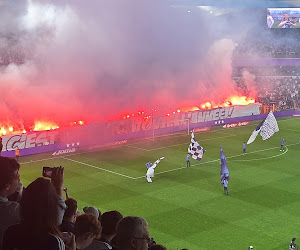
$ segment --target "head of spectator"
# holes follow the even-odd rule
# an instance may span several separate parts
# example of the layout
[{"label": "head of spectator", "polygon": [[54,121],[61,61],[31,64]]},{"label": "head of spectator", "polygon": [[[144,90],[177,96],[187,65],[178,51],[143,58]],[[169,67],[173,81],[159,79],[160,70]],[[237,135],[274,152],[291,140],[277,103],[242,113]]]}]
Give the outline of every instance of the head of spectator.
[{"label": "head of spectator", "polygon": [[58,228],[58,218],[59,211],[58,207],[59,203],[55,189],[50,180],[42,178],[38,178],[30,184],[27,187],[24,191],[20,203],[20,208],[21,224],[14,225],[8,228],[3,239],[3,249],[46,249],[46,247],[53,249],[64,249],[65,245],[61,238],[61,234]]},{"label": "head of spectator", "polygon": [[117,244],[120,249],[121,250],[147,250],[148,248],[148,243],[150,239],[149,237],[148,224],[146,220],[140,217],[137,217],[129,216],[124,218],[119,222],[117,226],[116,233]]},{"label": "head of spectator", "polygon": [[100,236],[102,228],[100,222],[96,216],[88,213],[80,215],[76,218],[75,227],[76,249],[83,249],[89,246],[92,242],[92,241]]},{"label": "head of spectator", "polygon": [[121,213],[117,211],[110,211],[103,213],[100,218],[100,220],[102,227],[102,232],[101,239],[110,242],[115,237],[116,229],[118,223],[123,217]]},{"label": "head of spectator", "polygon": [[289,19],[289,14],[288,13],[284,13],[283,20],[284,21],[288,21]]},{"label": "head of spectator", "polygon": [[168,249],[164,246],[159,244],[155,244],[151,246],[147,249],[152,250],[166,250]]},{"label": "head of spectator", "polygon": [[20,180],[19,170],[20,166],[16,160],[11,158],[5,157],[0,157],[0,196],[6,198],[11,195],[14,194],[18,187]]},{"label": "head of spectator", "polygon": [[84,207],[83,210],[84,213],[92,214],[94,215],[98,218],[99,218],[101,214],[100,210],[94,207]]},{"label": "head of spectator", "polygon": [[73,222],[74,223],[76,219],[77,213],[77,202],[76,200],[72,198],[69,198],[65,200],[66,206],[67,204],[67,209],[66,209],[64,214],[63,221]]},{"label": "head of spectator", "polygon": [[69,198],[65,200],[65,201],[67,208],[64,213],[62,224],[60,226],[60,230],[63,232],[70,232],[74,233],[75,223],[77,215],[77,202],[76,200],[72,198]]},{"label": "head of spectator", "polygon": [[22,222],[25,226],[33,232],[40,233],[50,233],[56,235],[60,235],[58,227],[58,204],[57,195],[54,187],[49,180],[40,177],[27,186],[23,194],[20,204],[20,211]]}]

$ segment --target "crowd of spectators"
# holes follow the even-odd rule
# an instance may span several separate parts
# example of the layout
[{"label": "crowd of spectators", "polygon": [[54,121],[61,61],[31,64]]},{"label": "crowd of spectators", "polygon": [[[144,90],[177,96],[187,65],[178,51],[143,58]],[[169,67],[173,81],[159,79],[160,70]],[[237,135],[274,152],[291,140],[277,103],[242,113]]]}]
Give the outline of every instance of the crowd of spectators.
[{"label": "crowd of spectators", "polygon": [[259,40],[259,41],[254,40],[250,40],[245,43],[238,44],[233,53],[233,57],[236,58],[249,58],[257,56],[262,57],[292,57],[299,56],[300,54],[300,44],[295,41],[291,41],[291,42],[271,40],[267,42]]},{"label": "crowd of spectators", "polygon": [[[247,93],[250,84],[255,89],[258,98],[257,101],[263,105],[274,106],[275,110],[276,111],[294,109],[298,109],[300,106],[300,71],[299,67],[295,66],[286,66],[270,67],[267,66],[263,67],[245,67],[235,68],[233,72],[233,78],[236,82],[238,87],[244,92]],[[253,79],[249,84],[249,79],[245,76],[244,72],[248,72],[252,77],[253,75]]]},{"label": "crowd of spectators", "polygon": [[[20,166],[18,162],[14,159],[0,156],[0,249],[7,250],[25,250],[30,249],[53,250],[68,249],[73,250],[77,249],[96,250],[110,249],[129,250],[133,249],[140,250],[152,249],[167,250],[164,246],[157,244],[154,239],[149,237],[148,224],[146,220],[140,217],[132,216],[123,217],[121,213],[117,211],[108,211],[103,213],[98,209],[94,207],[85,207],[82,214],[78,210],[76,199],[69,197],[67,190],[63,188],[64,178],[64,168],[60,167],[54,168],[50,179],[39,177],[31,183],[25,188],[21,185],[19,172]],[[63,190],[66,194],[66,200],[63,199]]]},{"label": "crowd of spectators", "polygon": [[299,42],[300,35],[300,31],[297,29],[284,32],[276,29],[277,30],[260,30],[252,31],[247,34],[247,37],[241,41],[243,42],[235,41],[238,45],[233,52],[233,58],[236,59],[240,58],[263,57],[285,57],[296,57],[300,55],[300,46]]}]

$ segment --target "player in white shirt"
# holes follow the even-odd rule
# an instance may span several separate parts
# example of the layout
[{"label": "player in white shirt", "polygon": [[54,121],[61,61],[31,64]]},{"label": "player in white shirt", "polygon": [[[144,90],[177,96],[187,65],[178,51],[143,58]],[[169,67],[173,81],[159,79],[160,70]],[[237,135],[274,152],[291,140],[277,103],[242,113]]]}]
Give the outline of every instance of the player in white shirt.
[{"label": "player in white shirt", "polygon": [[152,164],[152,166],[148,168],[146,175],[147,182],[150,183],[152,182],[152,179],[150,178],[154,177],[154,171],[157,165],[161,160],[165,158],[166,157],[162,157],[160,158]]},{"label": "player in white shirt", "polygon": [[274,23],[274,20],[272,16],[270,15],[270,11],[268,11],[267,18],[267,24],[269,28],[273,28],[272,27]]}]

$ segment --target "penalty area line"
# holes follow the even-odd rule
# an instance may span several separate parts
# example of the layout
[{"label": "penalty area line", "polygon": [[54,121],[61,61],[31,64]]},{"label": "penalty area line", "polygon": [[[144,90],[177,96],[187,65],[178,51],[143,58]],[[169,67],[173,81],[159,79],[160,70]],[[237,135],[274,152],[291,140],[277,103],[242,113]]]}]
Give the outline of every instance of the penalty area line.
[{"label": "penalty area line", "polygon": [[83,165],[88,166],[92,168],[93,168],[104,171],[117,175],[131,179],[136,179],[133,177],[122,174],[106,169],[99,167],[89,164],[75,160],[68,158],[64,157],[60,157],[60,158],[70,161]]},{"label": "penalty area line", "polygon": [[[241,160],[232,160],[235,161],[248,161],[257,160],[261,160],[278,157],[283,155],[287,153],[288,152],[288,148],[287,146],[294,146],[299,144],[291,144],[284,147],[286,147],[286,149],[283,153],[273,156],[262,158],[257,159]],[[185,169],[188,167],[181,167],[173,169],[172,169],[155,173],[155,175],[163,174],[164,173],[171,172],[183,169]],[[191,167],[196,166],[203,165],[209,163],[220,161],[220,159],[214,159],[216,160],[211,160],[206,162],[202,162],[198,164],[191,164]],[[273,147],[271,148],[254,151],[246,154],[251,154],[264,151],[275,149],[277,149],[280,147]],[[229,159],[237,157],[243,156],[243,154],[238,154],[240,155],[237,155],[226,157],[226,159]],[[146,176],[142,176],[138,177],[133,178],[135,179],[146,178],[144,177]]]},{"label": "penalty area line", "polygon": [[285,146],[286,150],[279,154],[278,155],[266,157],[253,159],[245,160],[232,160],[235,161],[243,161],[241,162],[251,161],[262,160],[269,159],[281,156],[287,153],[288,152],[288,148],[289,147]]},{"label": "penalty area line", "polygon": [[[186,143],[175,144],[168,146],[161,147],[149,149],[147,149],[139,147],[131,146],[130,144],[126,145],[126,143],[124,146],[137,149],[146,151],[151,152],[151,151],[160,150],[162,149],[174,147],[184,145],[189,145],[190,142],[184,142]],[[218,137],[207,139],[201,140],[201,142],[206,141],[214,140],[219,139],[231,137],[235,137],[237,135],[229,135],[227,136]]]}]

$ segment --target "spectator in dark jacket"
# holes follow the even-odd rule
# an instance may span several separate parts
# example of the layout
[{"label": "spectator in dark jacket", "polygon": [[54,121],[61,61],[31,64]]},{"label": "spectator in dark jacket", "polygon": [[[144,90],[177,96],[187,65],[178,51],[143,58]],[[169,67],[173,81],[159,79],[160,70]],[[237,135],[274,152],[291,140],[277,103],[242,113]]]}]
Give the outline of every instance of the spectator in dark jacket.
[{"label": "spectator in dark jacket", "polygon": [[19,203],[13,201],[9,201],[8,198],[10,195],[14,194],[18,187],[20,182],[20,178],[19,171],[20,166],[16,160],[11,158],[3,157],[0,156],[0,223],[0,250],[2,246],[2,240],[4,233],[7,229],[9,227],[20,222]]},{"label": "spectator in dark jacket", "polygon": [[[65,245],[61,237],[61,234],[58,228],[59,214],[59,202],[57,198],[56,190],[49,180],[42,178],[38,178],[27,187],[24,192],[20,204],[21,223],[10,227],[6,232],[3,239],[3,249],[6,250],[11,249],[18,250],[37,249],[54,250],[65,249]],[[56,175],[58,170],[56,168],[54,175]]]},{"label": "spectator in dark jacket", "polygon": [[77,202],[76,200],[72,198],[69,198],[65,201],[67,208],[65,211],[62,224],[60,226],[60,230],[63,232],[70,232],[74,233],[75,224],[77,213]]}]

